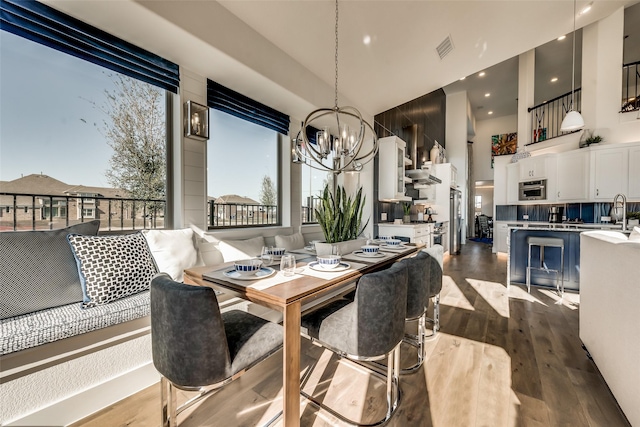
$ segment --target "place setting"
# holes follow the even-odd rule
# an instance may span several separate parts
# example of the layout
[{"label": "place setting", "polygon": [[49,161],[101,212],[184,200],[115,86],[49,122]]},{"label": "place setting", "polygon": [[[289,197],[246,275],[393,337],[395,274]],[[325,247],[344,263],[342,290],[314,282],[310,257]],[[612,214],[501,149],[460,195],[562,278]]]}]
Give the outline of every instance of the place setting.
[{"label": "place setting", "polygon": [[[232,266],[202,274],[204,278],[213,279],[220,279],[246,287],[250,287],[253,289],[261,290],[293,280],[300,276],[295,273],[301,272],[302,268],[296,269],[296,259],[294,255],[283,253],[278,255],[279,261],[273,261],[274,255],[265,251],[260,258],[253,258],[238,260]],[[280,266],[279,270],[268,265],[275,264]]]},{"label": "place setting", "polygon": [[370,263],[375,263],[388,256],[380,251],[380,247],[376,245],[364,245],[361,249],[353,252],[344,256],[345,259],[353,260]]},{"label": "place setting", "polygon": [[395,251],[393,252],[403,251],[409,248],[405,245],[403,241],[399,239],[387,239],[383,241],[385,242],[379,245],[380,250],[385,251]]},{"label": "place setting", "polygon": [[363,264],[351,263],[344,261],[342,256],[338,254],[332,254],[328,255],[316,256],[316,261],[312,261],[307,264],[301,272],[301,274],[325,279],[329,279],[352,272],[364,266]]}]

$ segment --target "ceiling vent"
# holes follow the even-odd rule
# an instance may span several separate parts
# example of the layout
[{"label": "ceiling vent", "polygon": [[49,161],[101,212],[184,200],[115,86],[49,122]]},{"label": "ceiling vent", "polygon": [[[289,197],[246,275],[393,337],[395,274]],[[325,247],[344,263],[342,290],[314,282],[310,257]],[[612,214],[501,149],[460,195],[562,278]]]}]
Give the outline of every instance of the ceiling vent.
[{"label": "ceiling vent", "polygon": [[436,50],[441,60],[442,59],[453,50],[453,43],[450,35],[449,35],[437,46]]}]

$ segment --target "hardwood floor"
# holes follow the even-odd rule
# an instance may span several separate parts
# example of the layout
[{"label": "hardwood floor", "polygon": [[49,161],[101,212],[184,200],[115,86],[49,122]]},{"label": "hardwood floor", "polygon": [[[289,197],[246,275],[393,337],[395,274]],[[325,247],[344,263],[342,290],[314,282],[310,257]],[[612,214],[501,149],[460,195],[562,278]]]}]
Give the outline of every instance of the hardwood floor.
[{"label": "hardwood floor", "polygon": [[[441,299],[441,332],[427,343],[427,362],[416,374],[401,376],[402,402],[388,426],[398,427],[519,426],[629,426],[603,380],[582,349],[578,334],[578,294],[567,293],[561,305],[554,292],[533,287],[530,295],[521,287],[506,288],[506,257],[492,254],[491,247],[482,243],[467,242],[459,256],[447,257],[444,265],[445,277]],[[281,352],[179,417],[180,426],[251,426],[263,424],[281,409]],[[301,367],[305,371],[316,364],[303,389],[355,419],[372,420],[382,416],[386,406],[384,384],[361,367],[338,359],[330,353],[303,340]],[[160,424],[159,407],[159,385],[144,390],[80,422],[74,426],[156,426]],[[302,426],[340,426],[344,424],[302,401]],[[413,354],[410,347],[403,349],[403,364],[409,365]]]}]

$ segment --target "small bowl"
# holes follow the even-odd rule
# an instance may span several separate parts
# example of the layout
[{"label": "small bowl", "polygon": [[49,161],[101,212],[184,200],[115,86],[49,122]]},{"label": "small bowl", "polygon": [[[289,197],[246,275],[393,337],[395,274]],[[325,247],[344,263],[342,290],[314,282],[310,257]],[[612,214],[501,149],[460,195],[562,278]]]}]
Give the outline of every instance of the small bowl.
[{"label": "small bowl", "polygon": [[366,245],[361,247],[362,253],[367,256],[373,256],[377,254],[379,250],[379,247],[375,245]]},{"label": "small bowl", "polygon": [[269,253],[274,256],[280,256],[284,255],[285,251],[285,248],[278,248],[272,247],[274,248],[269,248]]},{"label": "small bowl", "polygon": [[396,239],[388,239],[385,241],[388,246],[394,247],[399,246],[402,242],[402,240]]},{"label": "small bowl", "polygon": [[255,275],[259,271],[262,266],[262,261],[258,259],[246,259],[244,260],[239,260],[234,263],[235,269],[240,275],[244,276]]},{"label": "small bowl", "polygon": [[328,269],[334,269],[340,264],[341,256],[337,255],[324,255],[322,256],[318,256],[317,259],[318,264],[323,268]]}]

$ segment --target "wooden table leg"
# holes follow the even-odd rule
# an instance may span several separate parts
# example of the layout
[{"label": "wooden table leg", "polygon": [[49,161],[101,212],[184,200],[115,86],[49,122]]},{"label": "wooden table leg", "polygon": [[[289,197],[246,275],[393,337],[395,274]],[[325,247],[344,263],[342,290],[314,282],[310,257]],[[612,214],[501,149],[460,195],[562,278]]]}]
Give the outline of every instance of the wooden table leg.
[{"label": "wooden table leg", "polygon": [[300,351],[301,347],[300,332],[301,307],[300,302],[295,302],[285,306],[283,323],[284,328],[283,363],[283,418],[285,427],[300,427]]}]

